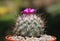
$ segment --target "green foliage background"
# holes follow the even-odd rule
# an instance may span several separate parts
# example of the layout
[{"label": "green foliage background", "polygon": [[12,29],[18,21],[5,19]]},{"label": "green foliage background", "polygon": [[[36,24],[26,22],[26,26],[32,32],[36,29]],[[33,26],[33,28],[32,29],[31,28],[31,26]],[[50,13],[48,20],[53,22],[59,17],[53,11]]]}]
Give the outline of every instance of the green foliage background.
[{"label": "green foliage background", "polygon": [[[15,20],[17,18],[17,15],[19,14],[19,11],[16,11],[15,15],[14,13],[4,15],[2,17],[0,16],[0,41],[5,41],[4,39],[5,39],[5,37],[7,32],[5,32],[9,29],[15,24]],[[60,3],[58,3],[54,5],[52,5],[46,8],[46,10],[49,13],[50,13],[48,17],[48,25],[50,28],[49,29],[51,29],[53,27],[54,30],[54,26],[53,25],[56,25],[56,23],[59,23],[57,22],[59,18],[59,16],[56,15],[60,15]],[[16,6],[19,6],[19,7],[16,8],[20,8],[20,6],[19,5],[22,5],[22,3],[23,1],[22,0],[15,0],[14,2],[16,3]],[[0,3],[4,3],[0,1]],[[50,16],[50,15],[52,15]],[[58,25],[58,24],[57,25]]]}]

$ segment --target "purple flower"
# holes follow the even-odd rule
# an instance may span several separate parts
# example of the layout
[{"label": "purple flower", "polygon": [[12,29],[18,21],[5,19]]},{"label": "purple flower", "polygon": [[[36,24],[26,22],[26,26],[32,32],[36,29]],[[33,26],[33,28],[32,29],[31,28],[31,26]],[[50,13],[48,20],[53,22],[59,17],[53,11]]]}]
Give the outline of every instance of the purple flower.
[{"label": "purple flower", "polygon": [[20,13],[25,14],[33,14],[37,11],[35,9],[27,8],[25,10]]}]

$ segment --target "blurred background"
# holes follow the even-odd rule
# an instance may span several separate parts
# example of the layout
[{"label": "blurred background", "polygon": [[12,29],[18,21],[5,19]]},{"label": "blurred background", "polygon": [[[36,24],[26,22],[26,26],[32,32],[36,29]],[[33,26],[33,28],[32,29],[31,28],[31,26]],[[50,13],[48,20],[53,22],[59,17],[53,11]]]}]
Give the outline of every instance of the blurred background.
[{"label": "blurred background", "polygon": [[47,24],[45,25],[47,25],[46,30],[46,34],[53,35],[57,37],[57,41],[60,41],[60,0],[0,0],[0,41],[5,41],[5,37],[7,33],[11,33],[8,31],[12,30],[13,26],[14,27],[16,19],[20,14],[20,11],[24,10],[25,8],[29,7],[37,9],[37,12],[35,12],[40,14],[41,13],[45,15],[46,17]]}]

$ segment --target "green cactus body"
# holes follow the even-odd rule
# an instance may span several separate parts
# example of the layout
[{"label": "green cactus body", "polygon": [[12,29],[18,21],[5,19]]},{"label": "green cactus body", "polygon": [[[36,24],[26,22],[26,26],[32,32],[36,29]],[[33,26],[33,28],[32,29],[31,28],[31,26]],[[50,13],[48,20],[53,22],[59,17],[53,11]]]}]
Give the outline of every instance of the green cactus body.
[{"label": "green cactus body", "polygon": [[15,33],[18,34],[25,36],[41,36],[44,32],[44,21],[40,18],[42,17],[39,17],[35,14],[28,15],[24,14],[24,15],[18,17],[16,24],[16,28],[14,28]]}]

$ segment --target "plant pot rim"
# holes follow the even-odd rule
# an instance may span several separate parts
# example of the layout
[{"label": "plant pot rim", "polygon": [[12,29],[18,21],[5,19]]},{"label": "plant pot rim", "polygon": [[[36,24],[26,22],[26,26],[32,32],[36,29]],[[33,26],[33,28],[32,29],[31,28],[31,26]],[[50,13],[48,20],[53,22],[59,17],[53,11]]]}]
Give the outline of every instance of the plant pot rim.
[{"label": "plant pot rim", "polygon": [[55,36],[51,36],[55,39],[53,40],[56,40],[56,37]]},{"label": "plant pot rim", "polygon": [[[9,37],[13,36],[17,36],[13,34],[9,35],[8,34],[5,38],[6,40],[11,41],[23,41],[21,40],[9,39]],[[49,40],[47,41],[56,41],[56,37],[55,36],[51,36],[55,39]]]},{"label": "plant pot rim", "polygon": [[21,40],[9,39],[9,37],[14,36],[16,35],[8,35],[4,38],[7,40],[12,41],[21,41]]},{"label": "plant pot rim", "polygon": [[56,37],[55,36],[51,36],[55,39],[49,40],[47,41],[56,41]]}]

